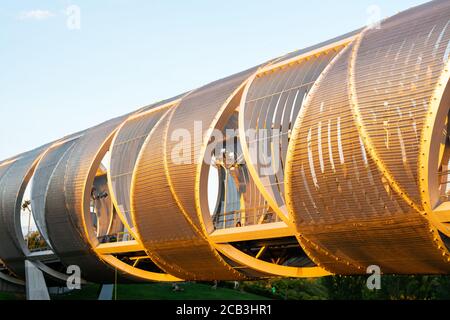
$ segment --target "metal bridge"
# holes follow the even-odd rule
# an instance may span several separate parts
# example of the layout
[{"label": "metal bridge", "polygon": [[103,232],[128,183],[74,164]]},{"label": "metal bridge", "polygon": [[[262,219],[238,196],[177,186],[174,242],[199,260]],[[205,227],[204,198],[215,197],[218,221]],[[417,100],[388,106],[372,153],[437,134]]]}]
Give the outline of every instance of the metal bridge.
[{"label": "metal bridge", "polygon": [[[450,21],[450,1],[434,1],[383,20],[380,28],[368,27],[312,47],[297,51],[168,100],[159,102],[0,162],[0,279],[22,285],[31,267],[53,284],[67,280],[66,267],[79,265],[83,280],[101,283],[144,281],[237,280],[277,277],[317,277],[333,274],[365,274],[368,266],[378,265],[384,273],[407,274],[446,274],[450,273],[449,131],[450,91],[449,87]],[[26,200],[30,200],[29,209],[43,243],[42,252],[31,247],[21,229],[21,214]]]}]

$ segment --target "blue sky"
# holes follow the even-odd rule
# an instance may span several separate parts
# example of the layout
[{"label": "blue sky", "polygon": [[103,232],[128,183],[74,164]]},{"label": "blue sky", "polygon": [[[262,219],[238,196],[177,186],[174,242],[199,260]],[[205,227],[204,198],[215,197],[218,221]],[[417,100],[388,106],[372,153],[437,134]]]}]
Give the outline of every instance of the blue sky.
[{"label": "blue sky", "polygon": [[[155,1],[149,0],[70,1],[60,0],[48,1],[0,0],[0,159],[6,158],[143,106],[162,99],[168,98],[284,54],[334,37],[365,25],[370,17],[367,9],[374,5],[379,8],[382,17],[389,16],[408,8],[426,2],[419,0],[330,0],[314,1],[292,0],[233,0],[221,1],[191,0],[187,1],[175,0]],[[67,16],[66,9],[75,4],[80,10],[80,29],[68,28],[67,21],[75,15]]]}]

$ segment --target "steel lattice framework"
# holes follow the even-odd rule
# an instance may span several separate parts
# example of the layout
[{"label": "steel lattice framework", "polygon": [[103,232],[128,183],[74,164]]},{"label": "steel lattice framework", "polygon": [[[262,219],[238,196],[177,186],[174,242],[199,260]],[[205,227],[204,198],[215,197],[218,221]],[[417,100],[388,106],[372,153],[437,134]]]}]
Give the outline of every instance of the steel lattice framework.
[{"label": "steel lattice framework", "polygon": [[[157,103],[9,159],[0,163],[0,278],[19,284],[25,275],[25,260],[31,261],[53,279],[65,280],[63,267],[79,265],[85,280],[110,283],[118,270],[120,281],[237,280],[273,277],[316,277],[332,274],[365,274],[368,266],[378,265],[384,273],[407,274],[448,274],[450,270],[450,185],[449,181],[450,141],[449,135],[450,87],[450,1],[434,1],[385,19],[379,27],[368,27],[304,50],[298,51],[168,100]],[[30,191],[32,214],[45,245],[41,251],[32,250],[22,234],[20,218],[27,187]],[[216,208],[208,205],[213,172],[218,176]],[[198,161],[173,161],[181,149],[185,158]],[[177,139],[182,133],[193,140]]]}]

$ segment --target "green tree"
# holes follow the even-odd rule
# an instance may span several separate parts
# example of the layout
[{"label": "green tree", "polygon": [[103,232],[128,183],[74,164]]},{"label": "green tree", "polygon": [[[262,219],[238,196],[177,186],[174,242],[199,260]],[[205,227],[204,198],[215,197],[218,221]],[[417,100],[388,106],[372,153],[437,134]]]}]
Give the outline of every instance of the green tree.
[{"label": "green tree", "polygon": [[38,231],[33,231],[35,232],[32,232],[27,236],[28,246],[29,249],[32,250],[40,249],[48,247],[45,241],[42,237]]}]

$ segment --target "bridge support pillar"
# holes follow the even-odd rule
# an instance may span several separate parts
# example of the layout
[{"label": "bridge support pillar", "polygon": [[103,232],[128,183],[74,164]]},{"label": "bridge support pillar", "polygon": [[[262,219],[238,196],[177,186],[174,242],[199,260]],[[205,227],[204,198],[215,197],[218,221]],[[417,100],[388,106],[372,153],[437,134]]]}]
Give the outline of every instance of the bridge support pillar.
[{"label": "bridge support pillar", "polygon": [[43,273],[40,269],[35,266],[32,262],[26,260],[25,263],[26,287],[26,292],[27,300],[50,300],[50,298],[48,290]]},{"label": "bridge support pillar", "polygon": [[113,296],[114,286],[114,284],[103,284],[99,295],[98,300],[112,300]]}]

